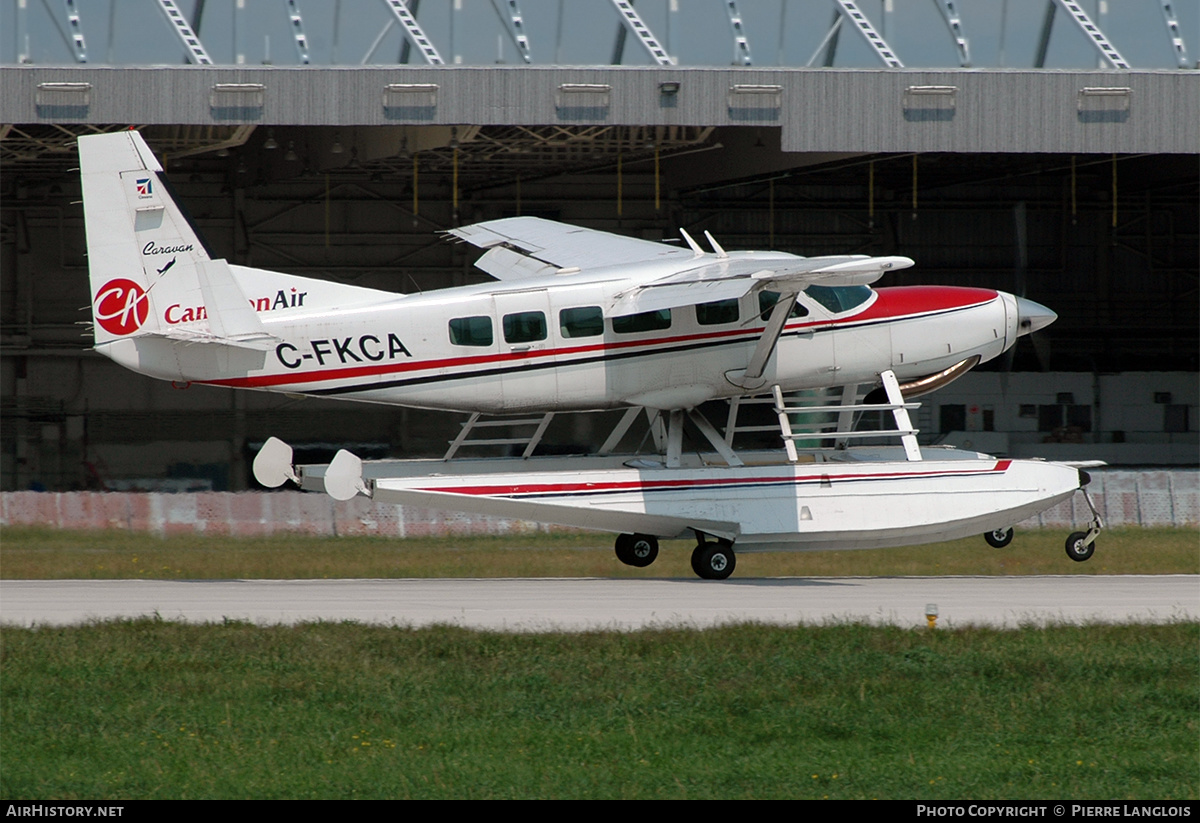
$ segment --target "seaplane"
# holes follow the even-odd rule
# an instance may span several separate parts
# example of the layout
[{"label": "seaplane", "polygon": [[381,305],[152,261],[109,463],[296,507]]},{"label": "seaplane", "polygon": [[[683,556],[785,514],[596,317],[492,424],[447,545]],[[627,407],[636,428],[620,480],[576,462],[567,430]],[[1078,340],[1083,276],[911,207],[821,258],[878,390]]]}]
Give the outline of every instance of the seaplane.
[{"label": "seaplane", "polygon": [[[140,374],[170,381],[466,413],[469,417],[443,459],[364,460],[342,449],[328,465],[294,465],[291,446],[270,437],[254,460],[255,478],[267,488],[290,483],[343,501],[362,494],[377,501],[524,519],[615,533],[616,558],[638,568],[654,562],[662,539],[693,539],[692,568],[701,579],[725,579],[736,567],[736,551],[821,550],[910,545],[982,534],[995,547],[1011,542],[1013,525],[1081,492],[1094,515],[1090,527],[1066,540],[1069,558],[1088,560],[1103,524],[1087,492],[1087,465],[1000,458],[974,452],[919,446],[910,416],[914,397],[938,389],[1056,319],[1052,310],[1024,298],[989,289],[939,286],[872,287],[883,275],[914,265],[906,256],[846,255],[807,257],[776,251],[727,251],[706,231],[707,251],[684,230],[685,247],[528,217],[510,217],[449,229],[447,237],[485,250],[475,263],[490,282],[405,295],[237,265],[215,257],[176,201],[158,161],[137,130],[79,139],[95,351]],[[604,444],[577,455],[539,456],[535,449],[555,413],[624,410]],[[529,423],[533,429],[518,457],[463,458],[457,452],[467,445],[513,445],[514,439],[470,435]],[[734,438],[765,426],[739,424],[739,413],[759,403],[784,448],[738,448]],[[640,420],[651,448],[622,453],[621,443]],[[724,433],[710,422],[700,406],[724,401],[729,407]],[[862,429],[863,416],[894,421],[894,427]],[[822,404],[804,397],[833,390],[835,397]]]}]

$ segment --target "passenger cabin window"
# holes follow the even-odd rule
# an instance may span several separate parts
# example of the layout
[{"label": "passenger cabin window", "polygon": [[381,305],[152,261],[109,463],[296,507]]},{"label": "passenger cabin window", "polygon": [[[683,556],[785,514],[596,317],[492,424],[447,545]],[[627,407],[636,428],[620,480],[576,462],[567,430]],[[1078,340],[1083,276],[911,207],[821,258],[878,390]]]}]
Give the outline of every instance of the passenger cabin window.
[{"label": "passenger cabin window", "polygon": [[491,317],[485,316],[454,318],[449,321],[449,333],[451,343],[455,345],[470,346],[491,346],[493,342],[493,330]]},{"label": "passenger cabin window", "polygon": [[617,317],[612,318],[613,331],[620,334],[626,334],[667,329],[671,324],[671,309],[661,310]]},{"label": "passenger cabin window", "polygon": [[560,332],[563,338],[577,338],[602,335],[604,328],[602,311],[600,307],[594,306],[564,309],[560,311]]},{"label": "passenger cabin window", "polygon": [[[780,293],[772,291],[763,291],[759,293],[759,306],[761,318],[765,320],[769,319],[770,313],[773,308],[780,298]],[[797,301],[789,316],[791,318],[798,318],[807,316],[809,313],[807,308],[801,303]]]},{"label": "passenger cabin window", "polygon": [[871,295],[871,289],[864,285],[835,287],[819,286],[813,285],[806,288],[805,293],[811,297],[832,313],[848,311],[867,301]]},{"label": "passenger cabin window", "polygon": [[547,325],[544,313],[540,311],[531,311],[503,315],[503,330],[505,342],[512,344],[533,342],[547,339]]},{"label": "passenger cabin window", "polygon": [[738,321],[739,315],[738,298],[730,299],[698,304],[695,307],[697,323],[701,325],[712,325],[734,323]]}]

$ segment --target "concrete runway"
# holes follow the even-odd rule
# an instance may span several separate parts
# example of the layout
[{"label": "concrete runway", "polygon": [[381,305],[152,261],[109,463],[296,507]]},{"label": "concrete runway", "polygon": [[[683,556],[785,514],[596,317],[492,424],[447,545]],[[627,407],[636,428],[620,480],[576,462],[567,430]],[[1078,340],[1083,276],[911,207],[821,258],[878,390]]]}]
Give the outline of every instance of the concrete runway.
[{"label": "concrete runway", "polygon": [[410,626],[442,624],[489,630],[627,630],[666,626],[704,627],[741,622],[793,625],[851,621],[924,627],[926,604],[937,604],[940,627],[979,625],[1003,627],[1057,623],[1150,623],[1200,619],[1200,575],[1122,576],[1076,576],[732,579],[724,582],[664,579],[515,579],[174,581],[136,580],[0,581],[0,623],[11,625],[64,625],[96,620],[157,615],[163,619],[202,623],[238,619],[266,625],[322,620]]}]

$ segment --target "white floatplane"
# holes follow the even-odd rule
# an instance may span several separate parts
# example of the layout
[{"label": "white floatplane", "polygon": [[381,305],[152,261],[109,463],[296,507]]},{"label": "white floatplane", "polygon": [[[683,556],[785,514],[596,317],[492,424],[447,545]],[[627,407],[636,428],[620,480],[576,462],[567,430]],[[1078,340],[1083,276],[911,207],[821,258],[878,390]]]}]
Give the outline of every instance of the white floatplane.
[{"label": "white floatplane", "polygon": [[[446,234],[486,250],[475,264],[495,281],[409,296],[235,265],[214,257],[173,198],[160,165],[136,130],[79,138],[96,351],[137,372],[166,380],[470,413],[471,417],[448,459],[471,431],[493,425],[480,416],[538,412],[537,430],[519,462],[362,461],[344,452],[327,467],[292,467],[290,448],[273,439],[255,461],[256,476],[268,487],[292,480],[343,499],[359,492],[390,500],[618,531],[617,557],[644,566],[657,552],[657,539],[693,533],[699,542],[692,563],[702,577],[724,578],[733,569],[733,542],[741,548],[847,548],[924,542],[983,532],[1004,543],[1013,524],[1071,495],[1086,482],[1076,467],[944,452],[923,456],[907,416],[906,399],[937,389],[1056,319],[1053,311],[1023,298],[989,289],[944,287],[870,288],[883,274],[914,265],[908,257],[852,255],[807,258],[776,251],[726,251],[706,232],[710,253],[682,231],[688,249],[524,216],[452,228]],[[732,423],[722,437],[697,408],[706,401],[727,400],[733,409],[760,393],[771,393],[787,450],[784,458],[735,451]],[[599,453],[583,458],[529,458],[555,412],[628,410]],[[788,420],[812,410],[786,406],[785,395],[842,387],[836,431],[791,437]],[[648,415],[661,460],[615,456],[616,445],[643,410]],[[854,417],[870,409],[893,414],[896,431],[853,432]],[[846,447],[850,438],[900,436],[903,448],[870,452]],[[1072,534],[1067,553],[1079,560],[1091,555],[1099,517],[1087,533]],[[684,456],[684,427],[690,421],[712,453]],[[795,439],[832,438],[834,448],[797,453]]]},{"label": "white floatplane", "polygon": [[[1001,549],[1013,540],[1012,524],[1034,516],[1081,491],[1094,517],[1087,531],[1072,533],[1066,541],[1066,555],[1077,562],[1091,558],[1102,523],[1085,487],[1091,479],[1081,466],[1034,460],[1005,459],[949,448],[919,448],[907,412],[918,404],[904,402],[894,374],[882,374],[886,398],[884,403],[789,406],[777,386],[768,401],[773,405],[785,447],[782,451],[733,451],[738,401],[733,402],[725,439],[708,442],[725,448],[679,454],[672,466],[664,455],[603,454],[569,457],[364,461],[342,449],[328,465],[292,466],[292,448],[274,438],[265,443],[253,466],[261,484],[274,488],[290,480],[306,490],[324,491],[338,501],[364,495],[378,501],[544,522],[618,533],[614,549],[620,562],[637,567],[649,566],[658,556],[660,539],[696,539],[690,565],[701,579],[724,579],[734,571],[737,551],[861,549],[930,543],[983,534],[988,544]],[[791,420],[821,411],[843,414],[865,411],[890,411],[896,430],[794,432]],[[901,446],[853,447],[847,441],[889,435],[901,439]],[[797,449],[795,442],[836,437],[833,448]],[[666,436],[656,415],[649,419],[664,452]],[[707,420],[692,418],[707,440]]]}]

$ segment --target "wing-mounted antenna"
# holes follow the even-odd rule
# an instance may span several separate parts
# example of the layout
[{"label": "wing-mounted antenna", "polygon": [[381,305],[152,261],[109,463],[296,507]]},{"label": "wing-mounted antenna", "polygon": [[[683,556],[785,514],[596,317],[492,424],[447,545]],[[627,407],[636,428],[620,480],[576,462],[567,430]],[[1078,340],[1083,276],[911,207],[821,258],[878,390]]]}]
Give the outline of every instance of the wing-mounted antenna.
[{"label": "wing-mounted antenna", "polygon": [[705,253],[699,245],[684,228],[679,229],[681,235],[693,251],[695,257],[703,256]]},{"label": "wing-mounted antenna", "polygon": [[728,255],[722,247],[716,241],[709,231],[705,230],[704,234],[719,259],[724,259],[728,258]]}]

